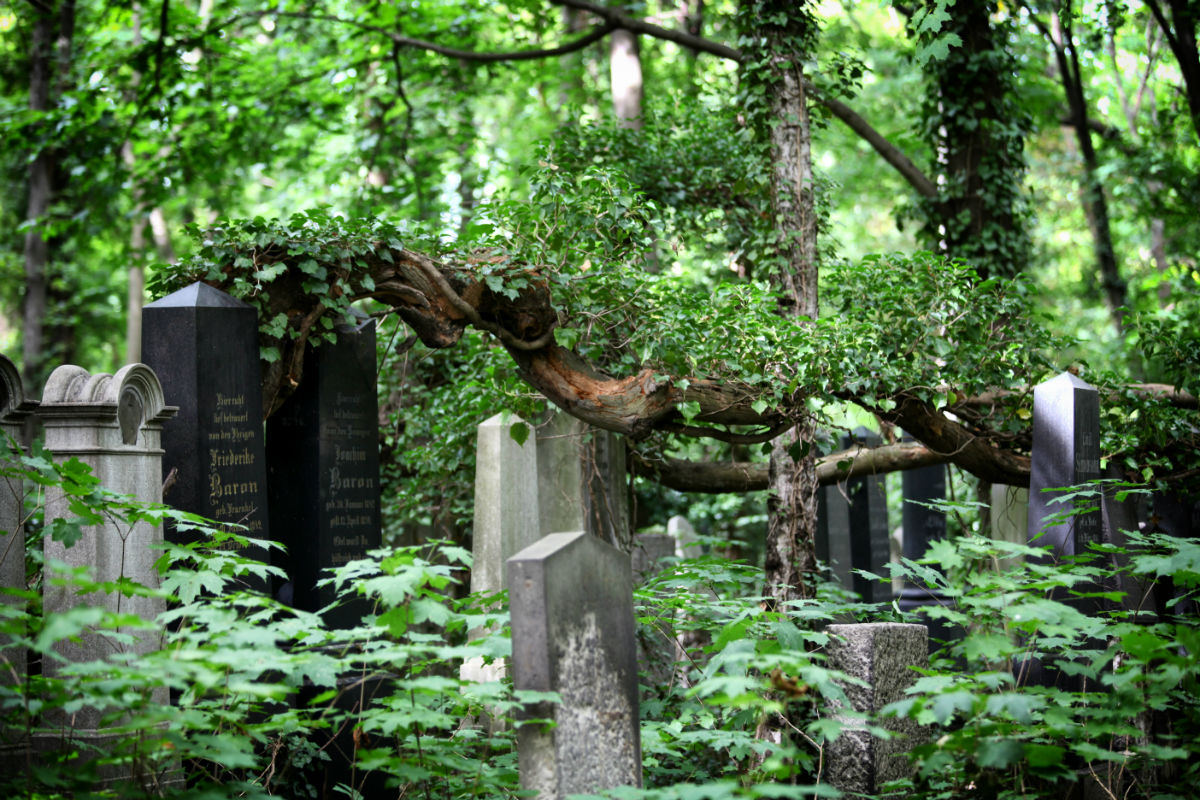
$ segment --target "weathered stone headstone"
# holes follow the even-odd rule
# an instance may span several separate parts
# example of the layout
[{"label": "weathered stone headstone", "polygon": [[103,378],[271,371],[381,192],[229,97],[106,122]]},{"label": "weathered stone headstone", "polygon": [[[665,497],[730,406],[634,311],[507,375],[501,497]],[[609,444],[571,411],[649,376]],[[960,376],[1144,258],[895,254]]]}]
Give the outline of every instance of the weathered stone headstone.
[{"label": "weathered stone headstone", "polygon": [[[495,594],[506,587],[505,564],[509,558],[541,538],[538,515],[538,446],[532,433],[520,444],[511,436],[514,426],[527,424],[518,418],[507,414],[499,414],[481,423],[477,429],[477,445],[471,583],[471,593]],[[505,674],[504,665],[498,661],[486,666],[479,658],[465,661],[460,670],[461,679],[482,682],[500,680]]]},{"label": "weathered stone headstone", "polygon": [[650,579],[663,568],[664,559],[675,556],[676,541],[669,534],[652,533],[635,534],[633,550],[631,555],[633,575],[636,583],[640,584]]},{"label": "weathered stone headstone", "polygon": [[[924,557],[931,543],[946,537],[946,517],[944,511],[927,505],[945,499],[946,473],[944,464],[904,471],[902,478],[904,503],[902,511],[903,553],[905,558],[915,561]],[[897,602],[902,610],[919,612],[926,607],[948,604],[947,598],[935,589],[906,582]],[[940,620],[922,615],[922,621],[930,627],[930,636],[940,641],[947,641],[955,632]]]},{"label": "weathered stone headstone", "polygon": [[[926,668],[928,664],[928,635],[925,626],[894,623],[831,625],[825,630],[833,637],[829,646],[829,667],[866,682],[867,686],[843,685],[851,710],[867,715],[867,722],[841,717],[846,726],[839,737],[827,746],[829,782],[845,794],[875,796],[883,784],[913,774],[905,753],[924,739],[923,731],[912,719],[877,716],[877,712],[890,703],[903,699],[905,690],[914,684],[918,676],[914,668]],[[878,725],[895,735],[886,740],[875,737],[865,728],[866,724]]]},{"label": "weathered stone headstone", "polygon": [[512,664],[514,685],[516,689],[559,692],[561,704],[541,703],[525,711],[525,719],[551,719],[554,727],[526,723],[518,731],[520,786],[542,800],[558,799],[574,793],[590,793],[620,785],[641,786],[637,667],[632,604],[632,579],[629,555],[584,532],[551,534],[513,556],[508,562],[513,651]]},{"label": "weathered stone headstone", "polygon": [[[0,589],[26,590],[25,549],[23,519],[24,485],[19,475],[0,474]],[[24,439],[25,420],[38,404],[26,397],[19,372],[11,360],[0,353],[0,466],[17,468],[20,452],[29,445]],[[0,634],[0,685],[9,685],[21,682],[26,672],[26,651],[24,647],[10,646],[4,634]],[[24,608],[25,601],[17,596],[0,592],[0,602],[14,609]]]},{"label": "weathered stone headstone", "polygon": [[999,484],[992,484],[990,492],[990,505],[991,537],[996,540],[1017,544],[1026,544],[1028,540],[1028,521],[1029,489],[1022,487]]},{"label": "weathered stone headstone", "polygon": [[[367,556],[367,551],[381,546],[375,335],[375,321],[358,314],[353,322],[336,327],[337,341],[307,349],[302,380],[296,391],[268,421],[266,441],[269,489],[269,513],[275,538],[288,548],[284,561],[290,584],[281,588],[280,598],[301,609],[316,612],[335,600],[332,587],[316,587],[327,570]],[[334,627],[349,627],[359,622],[366,608],[348,604],[328,612],[326,622]]]},{"label": "weathered stone headstone", "polygon": [[703,555],[703,548],[693,526],[686,517],[677,515],[670,518],[667,524],[667,533],[675,540],[675,555],[680,558],[697,558]]},{"label": "weathered stone headstone", "polygon": [[554,408],[537,431],[540,530],[544,533],[572,530],[584,530],[629,553],[632,546],[626,464],[624,444],[620,435],[594,428]]},{"label": "weathered stone headstone", "polygon": [[[159,381],[152,370],[142,364],[132,364],[113,374],[92,375],[78,366],[66,365],[53,370],[45,386],[39,413],[45,432],[45,447],[58,462],[73,458],[88,465],[102,487],[147,502],[161,502],[161,431],[163,422],[176,412],[166,405]],[[56,562],[89,567],[99,582],[127,578],[149,587],[159,586],[159,576],[154,564],[160,555],[161,529],[143,521],[130,526],[113,520],[83,529],[82,538],[69,548],[50,538],[45,539],[46,578],[43,590],[43,607],[47,615],[87,604],[152,620],[165,609],[163,598],[138,596],[126,597],[119,593],[79,595],[73,588],[56,584]],[[120,629],[117,636],[89,634],[76,641],[61,641],[55,648],[67,662],[102,660],[116,653],[147,653],[159,648],[162,633]],[[70,722],[79,737],[96,741],[101,716],[96,709],[85,707],[73,713]],[[48,487],[44,509],[47,521],[71,516],[69,500],[60,487]],[[46,674],[57,674],[58,662],[51,659],[42,664]],[[157,700],[166,703],[165,686]],[[117,637],[126,633],[133,638],[128,642]]]},{"label": "weathered stone headstone", "polygon": [[1028,521],[1029,542],[1036,546],[1052,545],[1055,558],[1086,552],[1086,544],[1102,540],[1102,524],[1098,501],[1095,510],[1073,516],[1063,522],[1051,523],[1052,517],[1071,510],[1070,503],[1049,503],[1058,492],[1044,490],[1060,490],[1081,485],[1100,478],[1099,396],[1096,389],[1071,373],[1064,373],[1034,387],[1033,436]]},{"label": "weathered stone headstone", "polygon": [[[145,363],[156,371],[168,401],[178,406],[179,414],[163,426],[165,501],[175,507],[222,522],[244,525],[248,536],[263,539],[270,538],[256,313],[253,307],[199,281],[144,307],[142,350]],[[248,548],[244,554],[266,562],[269,556],[263,548]],[[168,529],[165,534],[171,541],[188,541],[188,534]]]}]

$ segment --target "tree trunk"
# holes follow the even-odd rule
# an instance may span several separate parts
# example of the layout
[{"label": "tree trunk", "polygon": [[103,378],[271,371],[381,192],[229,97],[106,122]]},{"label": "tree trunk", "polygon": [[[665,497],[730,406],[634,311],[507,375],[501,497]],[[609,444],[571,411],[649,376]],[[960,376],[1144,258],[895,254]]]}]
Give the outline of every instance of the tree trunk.
[{"label": "tree trunk", "polygon": [[1200,21],[1200,9],[1193,0],[1166,0],[1166,6],[1170,9],[1171,17],[1167,18],[1161,0],[1149,0],[1148,4],[1176,58],[1184,84],[1184,90],[1195,132],[1200,138],[1200,49],[1197,42],[1197,28]]},{"label": "tree trunk", "polygon": [[1080,153],[1084,163],[1084,172],[1081,189],[1081,199],[1092,235],[1095,258],[1105,301],[1117,331],[1122,332],[1124,328],[1124,315],[1121,310],[1127,303],[1126,285],[1121,276],[1115,253],[1105,192],[1099,177],[1098,158],[1092,141],[1083,78],[1068,19],[1064,21],[1056,10],[1051,12],[1049,35],[1054,49],[1058,70],[1071,114],[1071,119]]},{"label": "tree trunk", "polygon": [[956,0],[943,29],[921,36],[924,43],[935,35],[957,35],[962,44],[951,48],[944,58],[930,59],[926,67],[930,89],[924,110],[926,135],[936,152],[937,195],[923,202],[925,225],[923,236],[933,249],[972,264],[981,277],[1011,277],[1027,268],[1031,247],[1023,215],[1024,135],[1030,124],[1027,113],[1017,101],[1012,75],[1016,72],[1015,60],[1002,46],[992,24],[993,0]]},{"label": "tree trunk", "polygon": [[[44,324],[46,309],[48,246],[42,228],[51,200],[51,184],[54,162],[49,145],[43,144],[31,163],[29,173],[29,188],[26,220],[32,227],[25,233],[24,248],[25,292],[23,306],[23,379],[27,386],[40,384]],[[36,112],[49,111],[52,75],[51,51],[58,24],[50,10],[37,12],[31,36],[29,107]]]},{"label": "tree trunk", "polygon": [[[749,2],[743,7],[748,19],[758,19],[765,48],[766,69],[759,75],[771,111],[765,126],[769,133],[772,172],[772,210],[775,223],[776,258],[770,279],[780,291],[780,314],[815,320],[818,314],[816,240],[817,230],[811,156],[811,133],[802,61],[811,45],[816,24],[804,9],[787,0],[769,0],[765,2]],[[777,603],[812,596],[814,589],[810,579],[816,568],[815,547],[817,485],[813,422],[803,415],[792,429],[773,441],[769,469],[768,522],[765,562],[767,590]]]},{"label": "tree trunk", "polygon": [[619,125],[627,128],[640,129],[642,125],[643,77],[640,56],[640,48],[636,34],[626,29],[616,29],[610,35],[610,79],[614,111]]}]

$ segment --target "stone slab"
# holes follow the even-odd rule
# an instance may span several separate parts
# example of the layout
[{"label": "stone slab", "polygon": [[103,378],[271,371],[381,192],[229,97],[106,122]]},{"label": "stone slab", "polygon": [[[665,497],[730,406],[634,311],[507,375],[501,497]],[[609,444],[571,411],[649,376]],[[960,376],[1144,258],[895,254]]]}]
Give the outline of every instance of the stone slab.
[{"label": "stone slab", "polygon": [[628,554],[584,532],[550,534],[512,557],[508,562],[513,648],[512,664],[515,689],[559,692],[561,704],[541,703],[524,711],[525,719],[553,719],[555,727],[527,723],[518,730],[520,786],[542,800],[558,799],[574,793],[590,793],[621,785],[642,785],[636,653],[632,604],[632,576]]}]

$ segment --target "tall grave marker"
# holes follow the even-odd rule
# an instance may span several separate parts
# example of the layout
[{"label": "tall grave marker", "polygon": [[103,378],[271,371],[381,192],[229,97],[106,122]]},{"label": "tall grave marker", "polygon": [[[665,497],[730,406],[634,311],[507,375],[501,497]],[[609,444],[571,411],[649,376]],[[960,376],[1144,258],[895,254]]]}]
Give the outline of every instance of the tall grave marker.
[{"label": "tall grave marker", "polygon": [[[820,488],[818,495],[818,518],[816,553],[818,559],[832,565],[833,575],[838,582],[860,595],[865,602],[886,602],[892,599],[890,586],[854,574],[853,570],[862,569],[878,575],[886,574],[885,565],[890,561],[890,546],[885,483],[882,476],[868,475],[839,484]],[[843,437],[843,446],[848,447],[855,442],[869,446],[880,443],[878,435],[865,428],[857,428],[851,437]]]},{"label": "tall grave marker", "polygon": [[1051,523],[1052,517],[1070,510],[1069,504],[1049,502],[1058,492],[1051,491],[1084,484],[1100,478],[1099,397],[1096,389],[1071,373],[1063,373],[1037,386],[1034,391],[1033,441],[1028,519],[1028,535],[1032,545],[1052,545],[1054,558],[1086,552],[1088,543],[1102,541],[1102,523],[1099,509],[1075,515],[1063,521]]},{"label": "tall grave marker", "polygon": [[557,409],[551,409],[547,420],[538,427],[537,438],[539,488],[538,493],[540,530],[544,533],[584,530],[628,552],[632,550],[632,532],[630,523],[626,463],[624,445],[620,435],[593,428]]},{"label": "tall grave marker", "polygon": [[[46,449],[59,461],[75,458],[88,466],[103,488],[148,502],[161,502],[161,425],[177,410],[167,406],[157,376],[144,364],[132,364],[113,374],[92,375],[78,366],[64,365],[53,371],[45,385],[39,415],[44,425]],[[102,524],[85,528],[82,536],[71,548],[48,537],[44,543],[47,571],[42,604],[47,615],[84,604],[153,619],[166,608],[162,597],[124,597],[120,593],[79,595],[70,587],[55,584],[53,562],[90,567],[98,582],[127,578],[152,588],[159,586],[159,575],[154,563],[160,555],[161,529],[142,520],[131,526],[110,519]],[[121,629],[116,637],[93,633],[55,646],[67,662],[101,660],[117,652],[147,653],[159,647],[160,635],[150,631]],[[73,714],[71,722],[80,738],[98,740],[100,717],[98,710],[86,706]],[[46,520],[70,517],[70,499],[60,487],[48,487],[45,505]],[[59,665],[52,658],[42,665],[52,675]],[[166,688],[162,687],[160,701],[166,702]],[[128,642],[119,637],[127,633],[132,637]]]},{"label": "tall grave marker", "polygon": [[[498,593],[507,586],[505,572],[507,559],[539,540],[538,465],[537,443],[532,435],[519,444],[511,435],[515,425],[525,425],[523,421],[513,415],[497,414],[477,426],[477,446],[472,566],[470,588],[473,593]],[[500,680],[505,672],[503,663],[484,664],[480,657],[465,662],[460,669],[461,679],[482,682]]]},{"label": "tall grave marker", "polygon": [[514,685],[516,689],[559,692],[561,704],[543,703],[525,711],[528,718],[554,720],[554,727],[526,723],[517,731],[521,789],[533,791],[540,800],[556,800],[575,793],[591,793],[621,785],[641,786],[641,757],[638,711],[638,682],[632,599],[632,579],[629,555],[585,532],[551,534],[512,557],[508,562],[513,651],[512,661]]},{"label": "tall grave marker", "polygon": [[[931,543],[946,537],[946,518],[944,510],[930,507],[931,502],[945,500],[946,469],[943,464],[904,471],[902,478],[904,503],[902,511],[903,557],[914,561],[923,558]],[[906,581],[899,598],[899,607],[907,611],[919,611],[926,606],[945,605],[949,600],[935,590]],[[930,628],[930,633],[936,640],[945,641],[952,635],[951,630],[943,621],[927,618],[923,620]]]},{"label": "tall grave marker", "polygon": [[[308,348],[300,387],[267,422],[267,453],[270,516],[276,538],[287,547],[286,566],[291,585],[283,588],[281,597],[302,610],[319,611],[334,599],[333,589],[316,587],[324,571],[363,557],[381,544],[376,379],[375,322],[360,313],[349,323],[336,327],[337,341]],[[335,626],[352,626],[362,617],[362,608],[344,607],[331,612],[326,621]]]},{"label": "tall grave marker", "polygon": [[[24,487],[20,476],[0,474],[0,588],[24,591],[26,585],[24,532],[22,527]],[[24,439],[25,421],[37,403],[26,398],[19,372],[11,360],[0,354],[0,465],[17,467],[20,453],[29,444]],[[0,684],[19,682],[26,673],[26,652],[24,647],[8,646],[4,635],[0,635]],[[24,600],[14,595],[0,592],[0,602],[16,608],[24,606]]]},{"label": "tall grave marker", "polygon": [[[256,312],[253,307],[199,281],[143,308],[143,358],[159,377],[168,401],[179,406],[179,414],[163,426],[163,478],[169,486],[164,499],[178,508],[222,522],[242,524],[250,537],[265,539],[270,537]],[[245,554],[266,562],[269,554],[256,547]],[[173,540],[186,540],[186,535],[169,530],[166,535]]]}]

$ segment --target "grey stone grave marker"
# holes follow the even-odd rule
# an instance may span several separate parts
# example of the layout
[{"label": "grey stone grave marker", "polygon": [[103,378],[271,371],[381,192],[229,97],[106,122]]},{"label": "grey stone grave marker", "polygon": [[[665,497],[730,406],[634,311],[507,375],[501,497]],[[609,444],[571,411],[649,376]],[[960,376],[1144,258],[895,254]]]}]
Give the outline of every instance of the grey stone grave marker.
[{"label": "grey stone grave marker", "polygon": [[[152,370],[143,364],[127,365],[114,374],[91,374],[78,366],[64,365],[54,370],[45,384],[39,415],[44,427],[46,448],[58,462],[74,458],[87,465],[104,488],[152,503],[161,502],[161,433],[163,422],[177,410],[166,405],[159,381]],[[43,607],[47,614],[66,611],[83,603],[152,620],[164,610],[164,600],[152,597],[124,597],[118,593],[79,595],[73,588],[54,584],[54,562],[90,567],[97,581],[114,581],[123,576],[151,588],[160,585],[155,563],[161,554],[155,545],[162,542],[162,530],[143,521],[131,526],[111,520],[100,525],[84,528],[82,538],[69,548],[49,538],[44,541],[47,579],[43,590]],[[120,629],[133,638],[128,642],[102,634],[88,634],[75,641],[62,641],[55,647],[66,662],[99,661],[115,653],[148,653],[160,647],[161,633]],[[77,737],[101,742],[100,713],[86,706],[73,714],[70,721]],[[70,517],[69,500],[60,487],[48,487],[44,512],[47,520]],[[42,664],[46,674],[57,674],[58,662],[49,659]],[[155,695],[158,702],[167,702],[165,686]]]},{"label": "grey stone grave marker", "polygon": [[551,534],[513,556],[508,562],[513,651],[512,662],[514,685],[518,690],[557,691],[562,703],[540,703],[524,712],[527,719],[553,719],[554,727],[526,723],[518,731],[520,785],[541,800],[559,799],[574,793],[587,793],[622,785],[641,786],[641,756],[638,711],[638,684],[632,601],[632,579],[629,554],[583,532]]},{"label": "grey stone grave marker", "polygon": [[[1103,534],[1101,502],[1097,497],[1093,510],[1055,522],[1054,517],[1072,510],[1071,504],[1049,502],[1062,490],[1100,479],[1099,398],[1097,390],[1071,373],[1063,373],[1034,388],[1033,435],[1028,520],[1029,543],[1034,546],[1051,545],[1050,559],[1056,560],[1086,552],[1088,543],[1101,541]],[[1035,685],[1055,685],[1068,691],[1082,688],[1081,679],[1054,668],[1041,659],[1029,658],[1017,665],[1019,678]],[[1100,603],[1094,598],[1068,598],[1062,589],[1052,595],[1076,607],[1085,614],[1095,614]]]},{"label": "grey stone grave marker", "polygon": [[[266,442],[269,489],[269,514],[276,539],[286,545],[285,567],[291,584],[282,588],[280,598],[305,611],[319,611],[334,600],[332,587],[317,588],[326,570],[365,557],[368,550],[380,547],[381,539],[376,380],[375,322],[358,313],[352,322],[336,326],[337,342],[308,348],[300,387],[268,421]],[[367,608],[351,603],[328,612],[326,622],[335,628],[356,625]]]},{"label": "grey stone grave marker", "polygon": [[[19,475],[0,475],[0,589],[22,591],[26,589],[25,549],[23,519],[24,485]],[[24,438],[25,421],[37,403],[26,398],[20,375],[12,361],[0,353],[0,466],[18,466],[17,456],[28,444]],[[27,673],[27,649],[14,643],[4,634],[0,634],[0,685],[10,686],[22,684]],[[0,731],[0,769],[14,773],[21,768],[28,743],[25,730],[13,730],[6,727]],[[0,592],[0,602],[15,611],[25,609],[26,601],[17,595]]]},{"label": "grey stone grave marker", "polygon": [[[924,732],[913,720],[890,717],[879,718],[876,713],[888,704],[903,699],[905,690],[914,684],[919,674],[913,669],[928,667],[928,635],[925,626],[893,623],[831,625],[825,630],[834,637],[829,644],[829,666],[865,682],[867,686],[843,685],[852,710],[868,716],[866,722],[842,717],[846,725],[839,737],[828,746],[829,781],[843,793],[876,797],[882,784],[911,775],[911,768],[905,754],[911,747],[924,741]],[[865,728],[865,724],[876,724],[895,735],[886,740],[875,737]]]},{"label": "grey stone grave marker", "polygon": [[[242,524],[248,537],[270,539],[256,312],[253,307],[199,281],[144,307],[142,350],[144,361],[157,373],[168,401],[179,406],[179,414],[163,426],[165,500],[174,507],[222,522]],[[267,562],[270,555],[262,548],[247,548],[243,554]],[[168,529],[165,535],[172,541],[188,541],[188,535]]]},{"label": "grey stone grave marker", "polygon": [[1071,510],[1070,504],[1050,503],[1056,492],[1050,491],[1084,484],[1100,478],[1099,399],[1097,390],[1071,373],[1063,373],[1037,386],[1034,391],[1033,438],[1028,520],[1028,537],[1034,546],[1052,545],[1054,559],[1085,552],[1087,543],[1102,541],[1102,523],[1099,509],[1051,525],[1051,517]]},{"label": "grey stone grave marker", "polygon": [[[532,432],[520,445],[511,435],[514,426],[527,424],[515,416],[499,414],[481,423],[477,429],[477,446],[471,584],[472,593],[498,593],[506,587],[506,563],[509,558],[541,538],[539,527],[538,472],[538,447]],[[482,682],[500,680],[505,674],[504,665],[498,661],[486,666],[481,660],[472,659],[465,662],[460,669],[461,679]]]},{"label": "grey stone grave marker", "polygon": [[675,540],[675,555],[680,558],[697,558],[703,555],[703,549],[694,528],[687,517],[677,515],[670,518],[667,524],[667,533]]},{"label": "grey stone grave marker", "polygon": [[584,530],[628,552],[632,549],[632,540],[624,443],[619,435],[591,427],[560,410],[552,409],[544,423],[538,426],[537,437],[539,489],[538,493],[540,530],[544,533],[572,530]]}]

